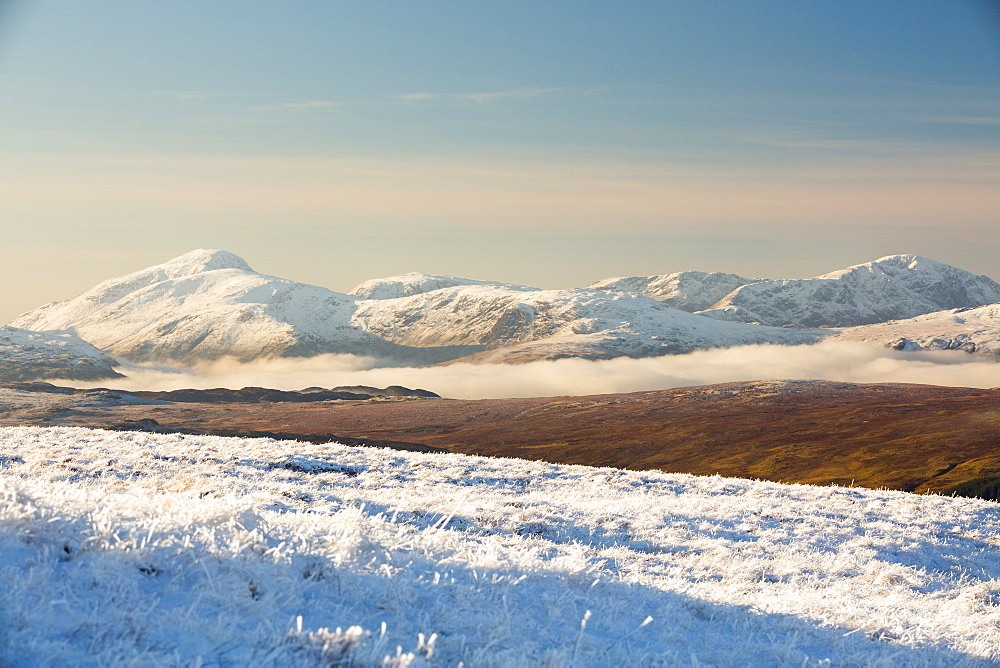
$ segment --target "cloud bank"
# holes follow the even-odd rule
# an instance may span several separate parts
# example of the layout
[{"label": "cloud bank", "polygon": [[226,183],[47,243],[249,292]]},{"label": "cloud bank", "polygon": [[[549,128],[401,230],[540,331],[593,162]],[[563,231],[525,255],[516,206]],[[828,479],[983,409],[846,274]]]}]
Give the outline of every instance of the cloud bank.
[{"label": "cloud bank", "polygon": [[[644,359],[622,358],[598,361],[565,359],[517,365],[489,365],[457,364],[433,367],[380,367],[376,359],[342,355],[260,361],[249,365],[227,360],[194,369],[174,369],[166,367],[126,366],[121,370],[128,378],[111,384],[122,390],[167,390],[192,387],[197,388],[258,386],[294,390],[313,386],[328,387],[360,384],[381,387],[396,385],[431,390],[445,397],[471,399],[598,394],[640,391],[738,381],[777,379],[817,379],[869,383],[890,382],[969,387],[1000,387],[1000,362],[955,351],[905,353],[854,342],[827,342],[804,346],[755,345]],[[85,388],[88,384],[71,383]]]}]

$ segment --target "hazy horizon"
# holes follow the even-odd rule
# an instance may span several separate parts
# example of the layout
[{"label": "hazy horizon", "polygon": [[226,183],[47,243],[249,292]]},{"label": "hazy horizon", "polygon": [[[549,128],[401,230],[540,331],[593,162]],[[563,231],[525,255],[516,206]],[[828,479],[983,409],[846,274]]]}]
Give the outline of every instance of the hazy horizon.
[{"label": "hazy horizon", "polygon": [[1,282],[0,322],[53,300],[69,299],[107,278],[126,274],[200,247],[226,249],[246,258],[257,271],[344,292],[366,279],[417,271],[553,288],[580,286],[608,276],[661,274],[687,270],[722,271],[763,278],[805,278],[895,253],[914,253],[999,279],[1000,143],[1000,11],[984,0],[862,2],[570,3],[473,3],[439,0],[423,3],[150,3],[126,1],[0,0],[0,165]]}]

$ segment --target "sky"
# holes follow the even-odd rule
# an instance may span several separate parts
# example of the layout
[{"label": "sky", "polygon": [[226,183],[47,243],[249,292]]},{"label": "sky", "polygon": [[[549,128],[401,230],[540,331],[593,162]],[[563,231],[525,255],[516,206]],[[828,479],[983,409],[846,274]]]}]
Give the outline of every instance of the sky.
[{"label": "sky", "polygon": [[367,278],[421,271],[553,288],[582,286],[608,276],[647,275],[694,269],[773,278],[809,277],[895,253],[916,253],[1000,279],[1000,8],[996,0],[695,2],[581,1],[277,2],[104,0],[0,0],[0,282],[0,323],[49,301],[72,298],[103,279],[141,269],[199,247],[227,249],[243,257],[258,271],[345,292]]}]

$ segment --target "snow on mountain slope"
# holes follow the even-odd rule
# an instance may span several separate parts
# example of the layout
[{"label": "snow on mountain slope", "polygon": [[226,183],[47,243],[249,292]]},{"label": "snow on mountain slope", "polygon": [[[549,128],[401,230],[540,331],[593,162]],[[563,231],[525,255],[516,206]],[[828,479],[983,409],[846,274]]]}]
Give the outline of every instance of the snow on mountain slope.
[{"label": "snow on mountain slope", "polygon": [[123,377],[113,369],[119,363],[89,343],[67,332],[37,332],[6,326],[0,328],[0,382],[16,382],[40,379],[95,380]]},{"label": "snow on mountain slope", "polygon": [[438,666],[841,665],[995,665],[1000,659],[1000,505],[981,500],[540,463],[279,441],[72,429],[0,428],[0,665],[141,664],[145,665]]},{"label": "snow on mountain slope", "polygon": [[231,356],[243,361],[272,356],[307,356],[325,353],[346,353],[425,363],[453,358],[470,351],[407,350],[350,325],[357,299],[319,287],[255,273],[243,260],[228,252],[199,249],[163,264],[103,282],[74,300],[49,304],[17,318],[12,324],[29,329],[71,329],[101,348],[127,361],[196,363]]},{"label": "snow on mountain slope", "polygon": [[958,350],[1000,356],[1000,303],[986,306],[946,310],[901,320],[843,329],[834,339],[860,341],[907,351],[924,350]]},{"label": "snow on mountain slope", "polygon": [[[645,356],[688,352],[695,349],[725,347],[754,343],[812,343],[826,335],[822,332],[771,328],[716,321],[687,313],[635,294],[600,290],[563,290],[513,291],[493,286],[458,286],[393,300],[376,300],[359,303],[353,322],[359,327],[399,344],[410,346],[437,346],[476,345],[492,351],[511,348],[511,354],[527,359],[565,356],[570,354],[588,357]],[[479,359],[493,361],[511,361],[493,352]],[[525,344],[534,351],[529,355],[523,355]]]},{"label": "snow on mountain slope", "polygon": [[[194,364],[229,356],[244,361],[265,357],[345,353],[373,356],[389,364],[427,364],[457,359],[485,351],[532,343],[531,351],[511,351],[512,358],[534,359],[578,354],[591,357],[644,356],[753,343],[812,343],[825,334],[728,323],[685,313],[642,296],[605,290],[548,291],[455,279],[460,285],[430,289],[435,283],[415,279],[410,283],[430,290],[406,297],[365,299],[254,272],[243,260],[227,252],[201,249],[164,264],[104,282],[74,300],[46,305],[13,321],[16,326],[29,329],[70,329],[115,356],[132,361]],[[505,356],[494,352],[489,359],[505,362]]]},{"label": "snow on mountain slope", "polygon": [[1000,285],[985,276],[978,276],[948,265],[915,255],[895,255],[809,279],[760,281],[739,287],[708,310],[698,311],[702,315],[725,320],[780,326],[791,325],[810,327],[848,327],[911,317],[945,309],[978,306],[1000,302]]},{"label": "snow on mountain slope", "polygon": [[693,312],[710,308],[727,295],[740,286],[755,282],[760,279],[751,279],[728,273],[712,272],[686,271],[663,275],[607,278],[588,285],[589,289],[635,292],[684,311]]},{"label": "snow on mountain slope", "polygon": [[418,272],[412,272],[396,276],[368,280],[355,287],[349,294],[365,299],[390,299],[420,294],[449,287],[479,285],[496,287],[518,291],[532,291],[538,288],[519,286],[503,283],[461,278]]},{"label": "snow on mountain slope", "polygon": [[[691,272],[652,277],[600,281],[601,289],[543,290],[422,274],[410,274],[363,284],[355,291],[379,298],[365,299],[254,272],[246,262],[229,252],[200,249],[160,265],[101,283],[76,299],[47,305],[19,317],[11,324],[28,330],[69,330],[118,358],[132,361],[194,364],[230,356],[242,361],[271,357],[343,353],[375,357],[385,364],[429,364],[464,359],[481,362],[517,362],[575,356],[588,358],[639,357],[760,343],[793,344],[812,343],[837,332],[800,329],[805,326],[833,326],[839,323],[865,323],[951,308],[1000,301],[1000,286],[989,279],[917,256],[894,256],[811,279],[757,282],[740,285],[712,308],[694,315],[671,307],[669,301],[693,309],[735,283],[749,280],[734,275]],[[797,328],[745,324],[750,321]],[[637,293],[655,294],[663,303]]]},{"label": "snow on mountain slope", "polygon": [[205,249],[197,249],[164,263],[123,276],[109,279],[100,283],[76,299],[65,302],[52,302],[21,316],[15,321],[33,325],[44,323],[59,323],[48,328],[53,329],[64,329],[71,323],[86,319],[105,310],[109,306],[135,292],[168,280],[181,279],[216,270],[232,270],[253,273],[248,264],[241,258],[229,252]]}]

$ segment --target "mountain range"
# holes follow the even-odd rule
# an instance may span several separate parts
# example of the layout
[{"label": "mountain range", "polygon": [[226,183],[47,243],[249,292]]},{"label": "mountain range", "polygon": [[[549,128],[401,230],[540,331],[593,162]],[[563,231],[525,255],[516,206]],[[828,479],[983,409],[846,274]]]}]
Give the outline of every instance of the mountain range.
[{"label": "mountain range", "polygon": [[840,328],[852,327],[908,318],[946,309],[965,308],[1000,302],[1000,285],[991,279],[917,255],[893,255],[812,278],[785,280],[750,279],[733,274],[690,271],[656,276],[608,278],[589,285],[595,289],[635,292],[680,309],[723,320],[777,326]]},{"label": "mountain range", "polygon": [[13,320],[11,327],[80,338],[119,360],[194,365],[231,356],[243,362],[268,357],[305,357],[327,353],[365,355],[387,365],[433,364],[453,361],[514,362],[571,357],[599,359],[623,356],[643,357],[757,343],[806,344],[833,337],[860,340],[905,350],[942,348],[994,353],[1000,350],[1000,283],[917,255],[895,255],[812,278],[789,280],[752,279],[724,273],[685,272],[655,276],[609,278],[578,289],[546,290],[497,282],[415,273],[364,281],[348,294],[255,272],[244,259],[226,251],[198,249],[159,265],[104,281],[75,299],[47,304]]}]

